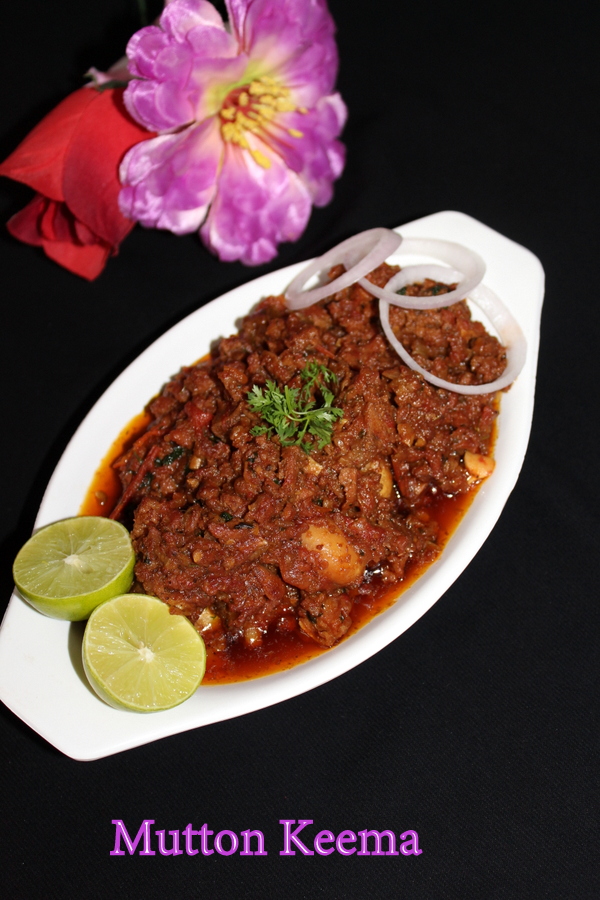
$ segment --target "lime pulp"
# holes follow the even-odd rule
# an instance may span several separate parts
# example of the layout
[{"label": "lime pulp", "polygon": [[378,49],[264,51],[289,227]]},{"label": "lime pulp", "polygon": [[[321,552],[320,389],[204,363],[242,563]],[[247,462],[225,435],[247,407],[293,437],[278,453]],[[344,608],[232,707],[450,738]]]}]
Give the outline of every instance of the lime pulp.
[{"label": "lime pulp", "polygon": [[206,653],[203,639],[188,619],[180,615],[172,615],[167,604],[157,598],[140,594],[125,594],[107,601],[93,611],[85,629],[82,652],[85,672],[96,693],[111,706],[139,712],[151,712],[168,709],[181,703],[193,694],[203,678],[206,664]]},{"label": "lime pulp", "polygon": [[103,517],[79,516],[53,523],[37,531],[21,549],[14,562],[13,575],[18,590],[29,603],[46,615],[72,621],[86,619],[97,605],[128,590],[132,582],[135,556],[128,531],[118,522]]}]

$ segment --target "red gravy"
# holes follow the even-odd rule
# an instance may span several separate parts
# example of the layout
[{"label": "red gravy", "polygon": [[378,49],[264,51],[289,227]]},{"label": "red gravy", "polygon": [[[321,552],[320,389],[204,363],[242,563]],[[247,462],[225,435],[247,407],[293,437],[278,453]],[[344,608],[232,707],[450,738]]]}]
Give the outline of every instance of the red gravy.
[{"label": "red gravy", "polygon": [[[249,680],[292,668],[326,652],[328,648],[322,647],[298,631],[284,633],[274,630],[266,635],[260,647],[250,649],[241,642],[236,643],[225,652],[208,651],[207,666],[203,684],[223,684]],[[113,443],[94,476],[79,512],[80,515],[109,516],[121,494],[121,483],[111,463],[125,452],[146,429],[152,418],[148,412],[142,412],[131,420]],[[427,567],[408,563],[403,584],[390,587],[373,585],[371,594],[355,602],[352,614],[353,624],[342,640],[346,640],[377,615],[389,608],[423,573]],[[440,524],[438,544],[443,548],[472,502],[477,492],[477,485],[470,493],[453,496],[440,495],[429,508],[432,516]]]}]

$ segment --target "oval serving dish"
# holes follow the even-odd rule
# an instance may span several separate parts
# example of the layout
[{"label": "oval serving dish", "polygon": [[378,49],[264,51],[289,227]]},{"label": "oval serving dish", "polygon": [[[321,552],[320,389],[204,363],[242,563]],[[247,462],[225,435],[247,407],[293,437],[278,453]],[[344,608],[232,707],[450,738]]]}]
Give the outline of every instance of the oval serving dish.
[{"label": "oval serving dish", "polygon": [[[100,702],[87,683],[80,661],[81,624],[49,619],[38,613],[14,593],[0,629],[0,699],[20,718],[63,753],[77,760],[97,759],[174,734],[258,710],[308,691],[350,670],[396,639],[433,605],[465,569],[492,530],[518,478],[527,447],[532,420],[540,320],[544,289],[544,272],[538,259],[528,250],[462,213],[448,211],[429,216],[396,229],[406,236],[439,238],[459,242],[479,253],[488,265],[484,282],[498,294],[520,323],[528,342],[526,366],[502,401],[495,452],[496,468],[492,477],[483,485],[439,558],[390,608],[330,650],[294,668],[251,681],[202,687],[183,706],[149,716],[113,709]],[[212,339],[235,332],[235,321],[247,313],[261,296],[281,293],[305,264],[300,263],[255,279],[200,308],[161,336],[117,378],[85,418],[67,447],[49,483],[35,523],[36,527],[76,514],[111,440],[133,419],[173,373],[207,353]]]}]

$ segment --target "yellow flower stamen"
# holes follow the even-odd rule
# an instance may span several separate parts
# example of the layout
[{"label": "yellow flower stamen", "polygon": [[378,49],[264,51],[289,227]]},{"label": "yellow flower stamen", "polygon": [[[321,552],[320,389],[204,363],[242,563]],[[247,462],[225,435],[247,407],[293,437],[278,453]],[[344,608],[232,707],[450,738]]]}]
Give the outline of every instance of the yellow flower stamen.
[{"label": "yellow flower stamen", "polygon": [[[260,151],[250,147],[246,136],[246,132],[264,136],[268,126],[276,120],[277,113],[298,111],[305,114],[307,109],[296,107],[290,97],[290,90],[279,84],[271,77],[265,76],[260,79],[254,80],[244,87],[233,90],[226,99],[219,113],[221,120],[221,134],[224,141],[232,143],[249,152],[257,164],[268,169],[271,165],[270,159]],[[286,128],[285,130],[292,138],[302,138],[304,133],[294,128]]]},{"label": "yellow flower stamen", "polygon": [[251,154],[254,159],[258,164],[264,168],[268,169],[271,165],[271,161],[258,150],[250,150]]}]

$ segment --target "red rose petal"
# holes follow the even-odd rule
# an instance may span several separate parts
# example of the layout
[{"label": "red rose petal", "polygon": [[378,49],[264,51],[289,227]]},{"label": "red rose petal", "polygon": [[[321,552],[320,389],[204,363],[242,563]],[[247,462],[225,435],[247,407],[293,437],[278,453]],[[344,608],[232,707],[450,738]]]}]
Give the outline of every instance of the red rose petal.
[{"label": "red rose petal", "polygon": [[35,246],[41,246],[43,241],[40,231],[40,220],[47,207],[48,202],[46,198],[38,194],[21,210],[11,217],[7,224],[7,229],[14,237],[23,242]]},{"label": "red rose petal", "polygon": [[0,174],[24,183],[53,200],[60,201],[64,200],[63,185],[63,170],[65,157],[70,144],[80,124],[82,116],[97,95],[93,89],[82,88],[66,98],[35,127],[16,149],[0,166]]},{"label": "red rose petal", "polygon": [[134,222],[124,217],[118,208],[118,197],[121,187],[118,176],[119,165],[126,151],[136,143],[154,137],[152,133],[135,123],[123,105],[123,89],[109,89],[102,92],[94,91],[94,101],[83,113],[65,157],[63,188],[65,200],[76,218],[89,227],[92,232],[111,245],[118,245],[134,226]]},{"label": "red rose petal", "polygon": [[136,143],[154,136],[134,122],[126,111],[122,101],[123,89],[110,89],[100,92],[90,88],[82,88],[69,96],[38,125],[0,167],[0,174],[24,182],[38,191],[38,195],[8,222],[7,228],[13,236],[29,244],[42,247],[47,256],[76,274],[91,280],[99,275],[110,255],[116,253],[118,245],[134,226],[134,222],[124,217],[119,210],[118,198],[121,187],[118,176],[119,164],[126,151]]},{"label": "red rose petal", "polygon": [[[36,195],[27,206],[12,217],[7,224],[8,231],[17,239],[31,245],[41,247],[49,258],[76,274],[89,280],[95,279],[102,271],[112,251],[111,246],[104,242],[97,241],[92,233],[74,220],[65,205],[48,199],[40,195]],[[82,243],[82,238],[88,242]]]},{"label": "red rose petal", "polygon": [[103,270],[112,251],[111,247],[106,244],[79,245],[70,243],[54,242],[43,242],[44,251],[48,257],[74,273],[90,281],[95,279]]}]

